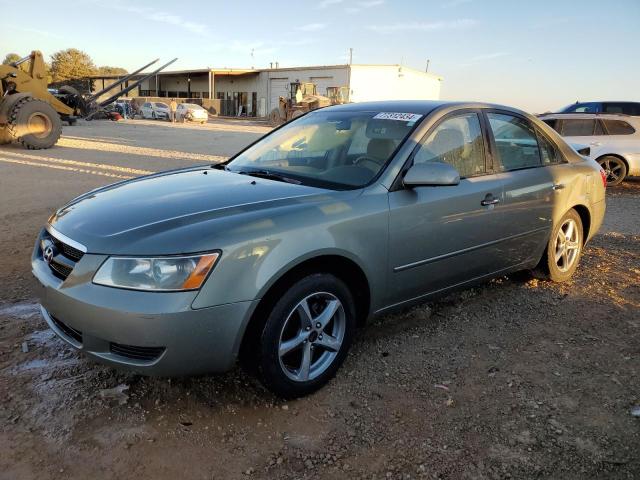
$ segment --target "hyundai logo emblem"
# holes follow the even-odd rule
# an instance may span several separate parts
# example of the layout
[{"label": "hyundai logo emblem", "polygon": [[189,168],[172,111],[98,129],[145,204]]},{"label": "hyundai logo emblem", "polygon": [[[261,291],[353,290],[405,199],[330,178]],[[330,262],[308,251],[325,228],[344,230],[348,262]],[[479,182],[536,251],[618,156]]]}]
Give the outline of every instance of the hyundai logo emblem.
[{"label": "hyundai logo emblem", "polygon": [[50,264],[55,254],[54,247],[51,245],[47,245],[44,250],[43,253],[43,257],[44,261],[48,264]]}]

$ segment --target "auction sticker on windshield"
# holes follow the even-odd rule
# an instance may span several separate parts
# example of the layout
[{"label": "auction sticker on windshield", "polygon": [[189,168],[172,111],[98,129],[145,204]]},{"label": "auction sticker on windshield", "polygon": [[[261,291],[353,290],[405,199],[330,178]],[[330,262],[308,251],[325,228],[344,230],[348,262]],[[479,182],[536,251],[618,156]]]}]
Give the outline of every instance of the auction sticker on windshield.
[{"label": "auction sticker on windshield", "polygon": [[387,112],[381,112],[374,116],[373,119],[392,120],[412,122],[415,122],[423,116],[420,114],[409,113]]}]

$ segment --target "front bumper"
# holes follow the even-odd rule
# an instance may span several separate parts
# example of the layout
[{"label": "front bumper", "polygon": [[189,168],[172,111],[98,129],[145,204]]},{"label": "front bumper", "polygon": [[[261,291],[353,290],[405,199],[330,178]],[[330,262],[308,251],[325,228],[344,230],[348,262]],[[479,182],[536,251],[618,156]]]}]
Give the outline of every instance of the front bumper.
[{"label": "front bumper", "polygon": [[38,293],[44,318],[55,333],[71,346],[104,363],[133,370],[144,375],[179,376],[226,371],[234,365],[245,328],[257,301],[238,302],[199,309],[190,307],[199,292],[143,292],[100,286],[91,283],[93,273],[106,257],[102,255],[85,254],[77,263],[70,275],[64,281],[55,276],[43,258],[37,244],[32,260],[32,271],[38,282]]}]

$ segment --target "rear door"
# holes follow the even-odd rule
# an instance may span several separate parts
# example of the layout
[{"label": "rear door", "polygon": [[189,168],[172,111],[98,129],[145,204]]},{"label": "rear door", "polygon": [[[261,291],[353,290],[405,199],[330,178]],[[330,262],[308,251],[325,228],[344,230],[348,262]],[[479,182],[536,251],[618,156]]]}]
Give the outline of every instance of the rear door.
[{"label": "rear door", "polygon": [[429,131],[415,149],[407,166],[423,162],[442,162],[451,164],[460,172],[461,184],[453,186],[429,186],[410,188],[399,187],[389,193],[390,213],[389,289],[390,303],[399,303],[445,289],[501,269],[506,264],[496,245],[504,236],[502,212],[503,193],[502,180],[491,170],[481,114],[476,110],[464,110],[447,115]]},{"label": "rear door", "polygon": [[485,113],[492,135],[491,139],[499,169],[502,170],[500,176],[504,183],[504,201],[503,212],[508,232],[508,241],[503,243],[504,252],[510,259],[512,266],[523,266],[540,257],[545,246],[552,226],[554,199],[554,187],[554,179],[550,170],[544,167],[535,129],[526,117],[510,112],[488,109]]}]

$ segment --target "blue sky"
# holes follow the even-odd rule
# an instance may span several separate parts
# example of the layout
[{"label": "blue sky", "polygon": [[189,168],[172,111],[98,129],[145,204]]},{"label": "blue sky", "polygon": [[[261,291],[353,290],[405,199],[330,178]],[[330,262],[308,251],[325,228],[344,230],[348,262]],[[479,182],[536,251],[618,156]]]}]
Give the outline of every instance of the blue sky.
[{"label": "blue sky", "polygon": [[61,4],[49,1],[16,1],[0,0],[0,56],[13,51],[26,55],[32,49],[41,49],[46,57],[58,49],[74,47],[87,51],[98,65],[123,66],[131,70],[159,56],[163,59],[180,58],[171,68],[238,67],[264,67],[274,60],[285,66],[345,63],[349,47],[354,48],[354,63],[399,63],[422,70],[430,58],[430,71],[443,77],[442,99],[490,101],[512,105],[535,112],[558,108],[579,99],[640,100],[640,0],[560,0],[514,1],[492,0],[306,0],[170,1],[160,0],[129,2],[122,0],[79,1],[67,0]]}]

